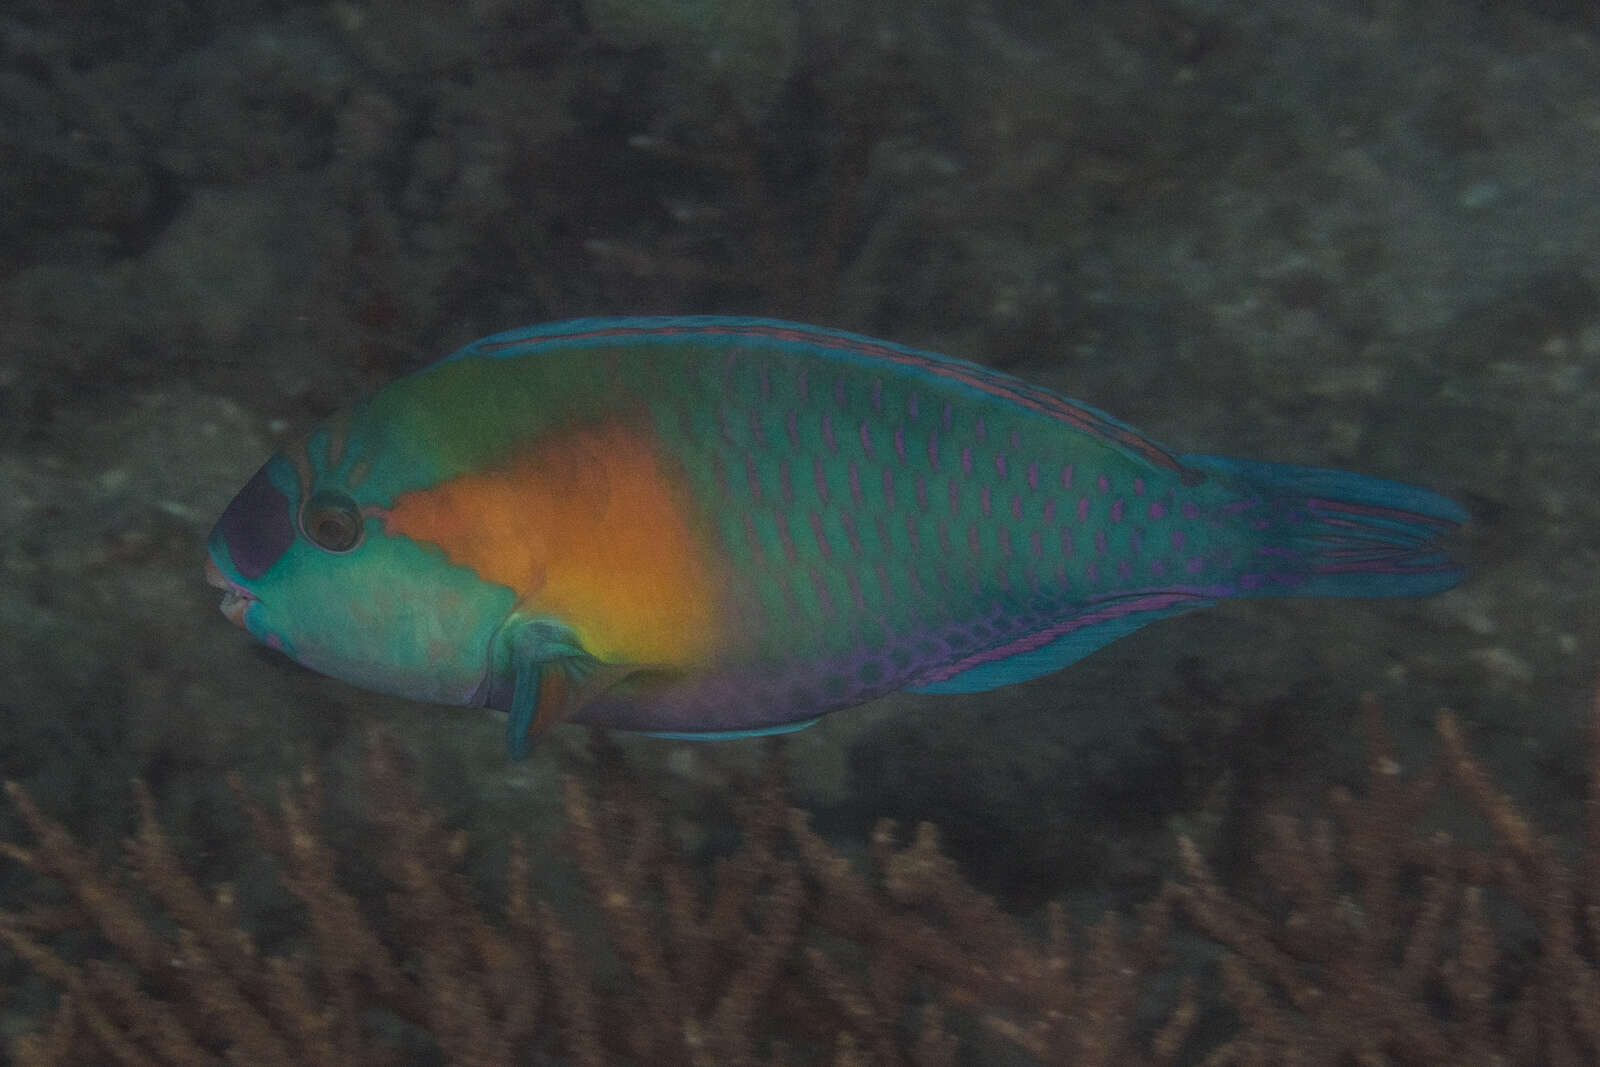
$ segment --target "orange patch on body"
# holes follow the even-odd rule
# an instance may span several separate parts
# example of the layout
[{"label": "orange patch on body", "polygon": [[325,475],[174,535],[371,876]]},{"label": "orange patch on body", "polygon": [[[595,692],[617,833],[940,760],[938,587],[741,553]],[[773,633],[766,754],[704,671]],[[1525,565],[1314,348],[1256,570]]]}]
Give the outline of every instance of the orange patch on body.
[{"label": "orange patch on body", "polygon": [[386,530],[437,545],[452,562],[471,567],[484,579],[515,590],[520,610],[561,620],[576,631],[586,650],[604,662],[680,666],[704,660],[719,640],[718,570],[690,518],[687,494],[663,467],[645,432],[612,422],[537,439],[496,469],[458,477],[435,487],[402,494],[385,516]]}]

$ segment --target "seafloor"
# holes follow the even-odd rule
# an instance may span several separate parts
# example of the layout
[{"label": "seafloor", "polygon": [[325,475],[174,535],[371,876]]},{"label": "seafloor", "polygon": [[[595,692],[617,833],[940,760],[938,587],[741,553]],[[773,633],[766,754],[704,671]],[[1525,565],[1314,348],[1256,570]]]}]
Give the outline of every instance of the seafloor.
[{"label": "seafloor", "polygon": [[[0,769],[91,843],[110,849],[130,823],[129,779],[142,778],[203,879],[244,883],[261,867],[222,784],[233,768],[263,789],[308,761],[342,783],[377,721],[415,753],[429,798],[489,856],[510,828],[553,842],[559,756],[582,737],[559,730],[527,764],[507,765],[497,715],[408,705],[310,675],[225,625],[199,569],[212,518],[276,443],[390,378],[496,329],[585,314],[712,312],[805,318],[989,362],[1114,413],[1178,449],[1338,466],[1423,483],[1468,506],[1466,583],[1430,601],[1251,602],[1159,624],[1052,678],[971,698],[902,698],[834,716],[791,742],[796,799],[847,845],[881,815],[937,821],[967,874],[1021,912],[1063,895],[1086,914],[1144,899],[1171,869],[1176,827],[1225,855],[1263,805],[1306,811],[1360,766],[1350,729],[1359,693],[1376,690],[1405,752],[1444,705],[1470,724],[1476,753],[1544,827],[1569,833],[1582,800],[1581,719],[1600,661],[1600,10],[1583,0],[1197,0],[780,2],[579,0],[139,3],[8,0],[0,19]],[[753,747],[633,742],[671,803]],[[1,1030],[25,1028],[40,996],[17,995]],[[704,840],[686,807],[683,840]]]}]

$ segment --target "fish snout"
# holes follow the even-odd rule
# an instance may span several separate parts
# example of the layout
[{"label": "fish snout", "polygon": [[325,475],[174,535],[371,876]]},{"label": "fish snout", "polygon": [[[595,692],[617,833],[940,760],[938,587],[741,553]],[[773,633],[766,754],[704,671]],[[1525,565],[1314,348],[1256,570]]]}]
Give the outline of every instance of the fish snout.
[{"label": "fish snout", "polygon": [[208,555],[205,560],[204,571],[207,583],[221,590],[223,594],[220,604],[220,611],[228,620],[241,628],[245,628],[244,614],[249,604],[258,598],[229,579],[223,574],[213,558]]}]

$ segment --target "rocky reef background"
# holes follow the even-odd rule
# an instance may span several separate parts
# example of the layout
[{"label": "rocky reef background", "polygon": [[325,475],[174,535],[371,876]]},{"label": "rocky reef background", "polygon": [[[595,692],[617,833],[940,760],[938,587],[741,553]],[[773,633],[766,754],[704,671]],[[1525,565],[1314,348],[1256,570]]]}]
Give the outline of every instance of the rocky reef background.
[{"label": "rocky reef background", "polygon": [[[1469,506],[1468,583],[1427,602],[1250,602],[1154,626],[1057,676],[974,698],[899,698],[832,717],[789,745],[791,793],[836,848],[860,848],[877,816],[934,821],[963,875],[1023,916],[1055,898],[1082,916],[1147,901],[1177,866],[1176,833],[1196,839],[1224,878],[1259,839],[1262,810],[1309,810],[1364,768],[1352,725],[1357,693],[1381,693],[1400,763],[1407,763],[1441,705],[1470,726],[1473,751],[1541,825],[1571,834],[1584,798],[1583,712],[1600,656],[1600,169],[1600,17],[1578,0],[986,3],[555,0],[144,3],[13,0],[0,15],[0,771],[89,844],[111,849],[133,823],[129,779],[148,783],[156,815],[200,882],[235,882],[244,922],[267,923],[281,898],[250,880],[265,864],[224,784],[229,770],[261,789],[311,763],[358,826],[364,726],[382,720],[413,755],[426,803],[467,835],[466,872],[489,877],[510,831],[526,835],[546,891],[559,901],[572,875],[537,862],[562,820],[556,761],[582,738],[560,731],[532,761],[507,766],[495,715],[403,705],[307,674],[222,623],[198,567],[210,520],[277,442],[381,383],[495,329],[584,314],[718,312],[806,318],[992,363],[1112,412],[1180,449],[1340,466],[1431,485]],[[692,800],[756,749],[627,740],[688,855],[715,853],[720,822]],[[16,961],[4,960],[4,1030],[27,1029],[47,997]],[[0,897],[27,892],[31,874],[4,869]]]}]

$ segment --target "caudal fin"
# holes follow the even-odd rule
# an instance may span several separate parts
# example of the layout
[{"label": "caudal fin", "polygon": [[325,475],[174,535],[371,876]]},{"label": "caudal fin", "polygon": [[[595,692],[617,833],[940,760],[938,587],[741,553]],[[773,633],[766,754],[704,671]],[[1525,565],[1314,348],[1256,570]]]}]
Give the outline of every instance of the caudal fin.
[{"label": "caudal fin", "polygon": [[1243,481],[1261,495],[1263,574],[1267,580],[1247,584],[1242,594],[1348,597],[1420,596],[1440,592],[1457,584],[1465,573],[1446,548],[1442,540],[1469,517],[1465,511],[1451,500],[1420,487],[1338,470],[1270,463],[1203,455],[1181,456],[1183,465]]}]

